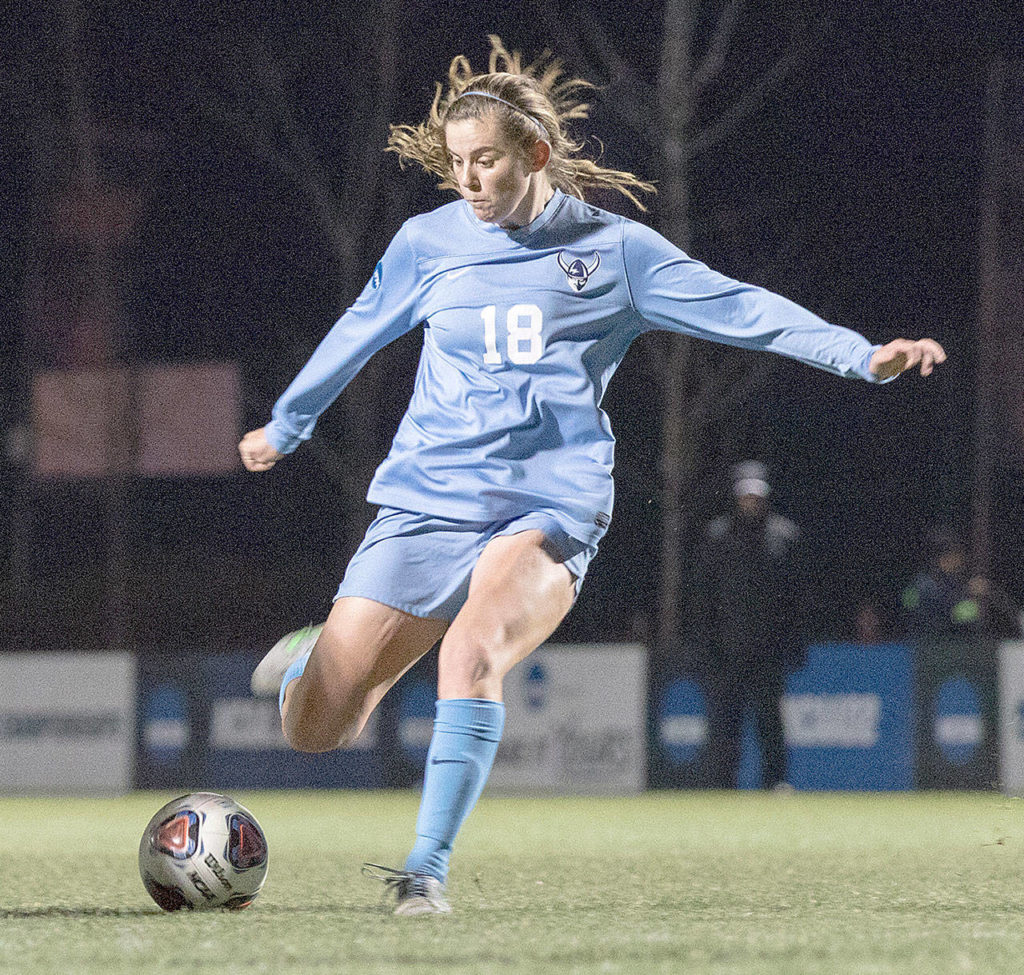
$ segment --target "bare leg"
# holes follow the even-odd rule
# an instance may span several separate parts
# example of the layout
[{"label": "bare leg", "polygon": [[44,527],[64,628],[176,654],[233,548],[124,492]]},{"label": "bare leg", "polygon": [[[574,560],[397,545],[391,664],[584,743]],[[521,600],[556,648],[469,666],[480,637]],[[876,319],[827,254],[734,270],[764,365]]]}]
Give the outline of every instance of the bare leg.
[{"label": "bare leg", "polygon": [[472,575],[468,598],[442,640],[439,659],[439,695],[440,699],[473,698],[501,701],[503,679],[510,669],[527,656],[552,633],[571,608],[575,594],[573,578],[566,566],[557,562],[543,549],[544,535],[536,529],[492,539],[482,553]]},{"label": "bare leg", "polygon": [[533,530],[491,539],[478,560],[471,579],[468,598],[440,644],[439,698],[416,830],[416,841],[404,868],[422,881],[411,882],[400,894],[396,914],[444,913],[449,907],[435,886],[420,887],[416,884],[443,885],[447,875],[451,850],[457,833],[483,789],[494,761],[504,724],[501,684],[506,673],[550,635],[572,605],[574,590],[571,573],[543,549],[543,533]]},{"label": "bare leg", "polygon": [[335,602],[302,676],[288,685],[282,712],[282,726],[286,739],[297,750],[311,752],[327,751],[354,741],[374,709],[393,684],[442,637],[448,625],[446,621],[416,617],[372,600],[358,597],[343,597]]}]

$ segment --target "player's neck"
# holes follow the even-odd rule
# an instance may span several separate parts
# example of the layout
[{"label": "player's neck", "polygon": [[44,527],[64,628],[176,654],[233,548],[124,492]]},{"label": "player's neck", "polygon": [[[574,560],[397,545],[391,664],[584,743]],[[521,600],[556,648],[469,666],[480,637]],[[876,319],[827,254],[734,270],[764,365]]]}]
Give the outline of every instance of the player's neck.
[{"label": "player's neck", "polygon": [[511,215],[500,225],[504,230],[517,230],[527,226],[542,213],[554,194],[554,189],[545,173],[542,171],[531,175],[529,188],[521,203]]}]

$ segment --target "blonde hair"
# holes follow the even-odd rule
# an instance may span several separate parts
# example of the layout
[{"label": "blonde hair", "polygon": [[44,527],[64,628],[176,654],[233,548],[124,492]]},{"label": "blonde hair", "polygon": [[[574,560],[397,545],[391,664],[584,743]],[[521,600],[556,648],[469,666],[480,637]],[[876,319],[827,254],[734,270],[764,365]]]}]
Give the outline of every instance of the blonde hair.
[{"label": "blonde hair", "polygon": [[468,58],[458,54],[449,65],[447,90],[438,82],[427,121],[416,125],[391,125],[387,149],[398,154],[402,167],[411,162],[442,178],[438,188],[457,190],[445,137],[446,123],[494,115],[522,158],[528,159],[537,140],[546,141],[552,149],[545,171],[553,187],[581,199],[588,188],[612,189],[624,195],[642,210],[647,209],[635,193],[655,191],[654,185],[628,172],[606,168],[579,156],[584,144],[573,140],[565,130],[566,121],[588,118],[590,106],[581,99],[581,93],[595,87],[585,80],[565,77],[560,63],[546,52],[536,61],[524,67],[520,52],[509,52],[497,35],[489,35],[491,46],[488,74],[473,74]]}]

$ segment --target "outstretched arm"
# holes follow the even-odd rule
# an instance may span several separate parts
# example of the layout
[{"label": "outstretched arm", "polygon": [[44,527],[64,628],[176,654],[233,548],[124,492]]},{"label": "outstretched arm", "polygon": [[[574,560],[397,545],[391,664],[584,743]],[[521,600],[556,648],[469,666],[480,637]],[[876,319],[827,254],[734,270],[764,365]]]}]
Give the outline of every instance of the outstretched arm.
[{"label": "outstretched arm", "polygon": [[633,307],[646,327],[661,328],[748,349],[775,352],[827,371],[879,383],[917,365],[926,376],[945,358],[945,351],[931,339],[915,341],[900,339],[883,346],[874,345],[856,331],[826,322],[808,310],[773,292],[723,276],[689,257],[656,232],[639,224],[628,222],[624,225],[623,250]]},{"label": "outstretched arm", "polygon": [[935,366],[945,361],[947,357],[945,351],[939,343],[931,339],[910,340],[904,339],[896,339],[879,348],[872,356],[869,363],[870,372],[881,381],[892,378],[907,370],[919,365],[922,377],[930,375]]},{"label": "outstretched arm", "polygon": [[274,405],[270,424],[246,434],[238,446],[243,463],[249,471],[265,471],[311,436],[318,418],[376,351],[412,328],[419,320],[417,306],[419,284],[417,263],[408,240],[407,226],[403,226],[390,244],[372,277],[356,301],[333,326],[295,378]]}]

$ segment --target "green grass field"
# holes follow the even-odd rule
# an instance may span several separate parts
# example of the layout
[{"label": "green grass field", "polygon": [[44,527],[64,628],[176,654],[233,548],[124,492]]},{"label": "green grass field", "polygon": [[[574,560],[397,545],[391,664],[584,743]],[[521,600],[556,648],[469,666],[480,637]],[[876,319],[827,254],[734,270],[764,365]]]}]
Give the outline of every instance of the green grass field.
[{"label": "green grass field", "polygon": [[263,824],[271,847],[268,882],[256,904],[247,911],[164,914],[149,900],[137,875],[136,846],[146,821],[172,795],[138,794],[120,799],[0,799],[0,972],[85,975],[149,972],[282,973],[654,973],[915,973],[1018,973],[1024,963],[1022,892],[1024,804],[995,795],[798,795],[653,793],[632,799],[484,799],[460,836],[449,889],[456,913],[448,917],[394,918],[380,909],[381,886],[359,874],[363,859],[399,866],[410,840],[418,799],[413,793],[239,793]]}]

